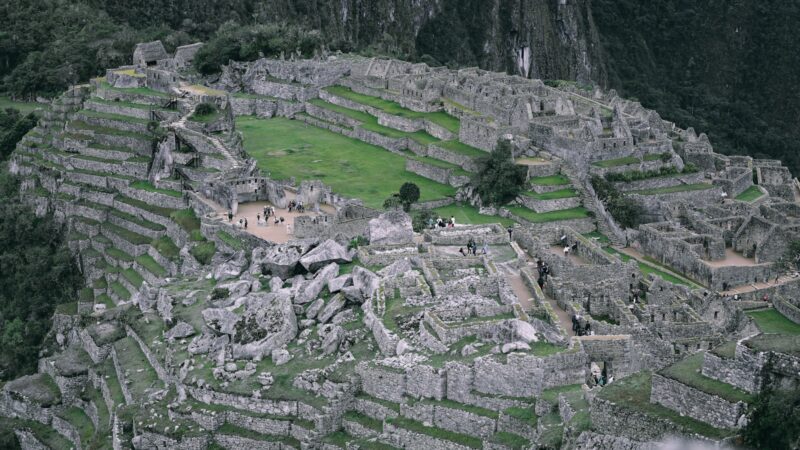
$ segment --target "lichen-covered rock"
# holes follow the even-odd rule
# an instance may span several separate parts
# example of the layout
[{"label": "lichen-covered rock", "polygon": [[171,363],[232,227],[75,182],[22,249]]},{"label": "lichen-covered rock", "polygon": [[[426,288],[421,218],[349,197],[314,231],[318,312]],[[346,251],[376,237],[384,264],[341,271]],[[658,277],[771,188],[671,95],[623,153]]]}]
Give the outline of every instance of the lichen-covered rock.
[{"label": "lichen-covered rock", "polygon": [[294,301],[298,304],[304,304],[312,301],[317,298],[329,281],[338,275],[339,267],[337,263],[331,263],[315,274],[314,278],[310,281],[304,284],[295,297]]},{"label": "lichen-covered rock", "polygon": [[353,282],[353,286],[360,291],[364,299],[371,298],[377,289],[380,283],[380,278],[374,273],[360,266],[356,266],[352,272]]},{"label": "lichen-covered rock", "polygon": [[369,221],[368,238],[371,245],[381,245],[408,244],[413,242],[413,230],[411,217],[403,211],[388,211]]},{"label": "lichen-covered rock", "polygon": [[202,311],[201,313],[206,324],[211,329],[222,334],[232,335],[235,331],[235,326],[239,319],[238,315],[225,309],[219,308],[209,308]]},{"label": "lichen-covered rock", "polygon": [[219,265],[214,269],[213,278],[218,281],[222,281],[238,277],[246,267],[247,263],[247,259],[244,251],[239,251],[229,260]]},{"label": "lichen-covered rock", "polygon": [[271,355],[272,350],[283,347],[297,336],[298,328],[297,321],[291,300],[288,295],[268,293],[255,293],[248,296],[244,305],[245,311],[234,327],[233,340],[231,347],[231,353],[234,358],[247,359],[260,358],[266,355]]},{"label": "lichen-covered rock", "polygon": [[315,240],[294,240],[284,244],[276,245],[263,251],[263,253],[254,254],[258,259],[251,262],[251,273],[254,272],[258,273],[260,267],[260,273],[273,275],[285,280],[290,278],[296,274],[302,256],[308,252],[317,241]]},{"label": "lichen-covered rock", "polygon": [[317,320],[322,324],[326,323],[329,320],[336,314],[344,308],[346,302],[344,296],[337,294],[328,301],[324,308],[319,314]]},{"label": "lichen-covered rock", "polygon": [[336,293],[343,289],[343,288],[348,286],[352,284],[352,274],[347,274],[331,279],[328,283],[328,289],[330,293]]},{"label": "lichen-covered rock", "polygon": [[180,339],[185,338],[191,336],[195,334],[195,330],[189,323],[182,321],[177,323],[174,327],[165,333],[165,337],[168,339]]}]

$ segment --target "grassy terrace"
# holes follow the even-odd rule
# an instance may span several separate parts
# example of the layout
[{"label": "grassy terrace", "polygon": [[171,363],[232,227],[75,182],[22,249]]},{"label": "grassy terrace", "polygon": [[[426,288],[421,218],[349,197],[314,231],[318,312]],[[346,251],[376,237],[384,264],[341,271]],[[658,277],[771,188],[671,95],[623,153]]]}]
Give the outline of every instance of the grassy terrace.
[{"label": "grassy terrace", "polygon": [[77,113],[88,117],[118,121],[143,124],[147,124],[149,122],[147,119],[143,119],[124,115],[111,113],[101,112],[90,110],[82,110]]},{"label": "grassy terrace", "polygon": [[91,421],[84,411],[77,407],[73,406],[61,412],[60,416],[74,426],[78,430],[82,444],[91,442],[93,436],[95,431]]},{"label": "grassy terrace", "polygon": [[150,256],[146,254],[136,257],[136,262],[139,264],[155,276],[163,278],[170,274]]},{"label": "grassy terrace", "polygon": [[121,271],[121,275],[132,285],[137,288],[141,287],[144,281],[142,277],[136,270],[132,269],[125,269]]},{"label": "grassy terrace", "polygon": [[459,176],[470,176],[470,173],[466,171],[459,166],[448,162],[439,160],[434,158],[422,156],[418,156],[410,152],[407,153],[407,158],[415,160],[420,162],[426,164],[443,169],[452,170],[453,174]]},{"label": "grassy terrace", "polygon": [[140,180],[133,182],[130,186],[133,188],[150,192],[157,193],[177,198],[182,198],[182,193],[178,191],[167,189],[158,188],[147,181]]},{"label": "grassy terrace", "polygon": [[454,140],[442,141],[435,144],[436,146],[473,158],[487,157],[490,153],[480,149],[470,146],[459,141],[456,139]]},{"label": "grassy terrace", "polygon": [[110,284],[110,288],[114,293],[120,299],[124,301],[130,300],[131,295],[129,291],[122,285],[118,282],[114,282]]},{"label": "grassy terrace", "polygon": [[770,351],[774,352],[783,353],[795,356],[800,356],[800,335],[763,334],[744,341],[746,346],[756,351],[762,352],[766,352]]},{"label": "grassy terrace", "polygon": [[127,370],[128,374],[127,378],[130,383],[128,387],[131,393],[134,398],[143,398],[147,389],[161,385],[157,375],[136,343],[131,337],[126,337],[114,343],[120,365],[123,371]]},{"label": "grassy terrace", "polygon": [[395,102],[355,92],[349,88],[341,86],[333,86],[326,89],[329,93],[358,103],[376,108],[390,114],[411,119],[425,119],[442,127],[454,133],[458,133],[460,126],[459,120],[455,117],[451,116],[445,112],[418,112],[403,107]]},{"label": "grassy terrace", "polygon": [[557,174],[555,175],[539,177],[534,177],[530,178],[529,182],[533,185],[544,186],[554,186],[565,185],[570,184],[570,180],[565,176],[561,174]]},{"label": "grassy terrace", "polygon": [[147,229],[155,231],[163,231],[166,229],[163,225],[152,222],[124,212],[116,209],[110,209],[109,214],[113,215],[119,218],[135,224]]},{"label": "grassy terrace", "polygon": [[176,111],[152,105],[120,100],[108,100],[97,97],[93,97],[88,101],[95,103],[109,105],[113,105],[130,108],[145,110],[149,111],[152,110],[165,111],[169,111],[176,112]]},{"label": "grassy terrace", "polygon": [[153,138],[144,134],[109,127],[97,126],[79,120],[75,120],[70,122],[71,127],[79,130],[89,130],[98,134],[120,136],[149,141]]},{"label": "grassy terrace", "polygon": [[287,179],[294,176],[299,180],[320,179],[338,193],[344,196],[362,199],[367,206],[380,208],[385,200],[405,182],[412,182],[420,186],[421,196],[420,201],[439,199],[455,195],[455,189],[406,171],[404,158],[381,148],[297,121],[280,118],[266,120],[249,117],[241,117],[236,120],[237,129],[243,132],[246,151],[258,161],[259,167],[269,172],[273,179]]},{"label": "grassy terrace", "polygon": [[569,198],[577,197],[578,195],[577,191],[571,188],[568,188],[555,191],[542,193],[538,193],[530,191],[523,192],[521,195],[537,200],[549,200]]},{"label": "grassy terrace", "polygon": [[800,324],[794,323],[774,309],[766,309],[768,310],[752,311],[746,313],[755,321],[760,330],[764,333],[771,333],[789,335],[800,335]]},{"label": "grassy terrace", "polygon": [[731,402],[740,402],[751,403],[753,400],[753,396],[745,392],[730,385],[711,378],[706,377],[701,374],[704,352],[699,352],[684,359],[664,369],[660,373],[662,376],[676,380],[686,385],[706,393],[716,395]]},{"label": "grassy terrace", "polygon": [[482,224],[499,223],[505,227],[510,226],[515,223],[513,220],[497,216],[492,216],[479,214],[478,209],[469,205],[454,204],[432,210],[437,214],[444,218],[455,217],[457,224]]},{"label": "grassy terrace", "polygon": [[602,249],[611,254],[616,255],[621,258],[623,262],[629,262],[632,258],[636,260],[640,271],[646,276],[652,274],[656,275],[669,282],[686,286],[692,289],[701,288],[701,286],[694,282],[688,279],[669,272],[668,271],[659,269],[654,262],[647,263],[620,252],[613,248],[609,247],[605,247]]},{"label": "grassy terrace", "polygon": [[172,97],[168,94],[148,88],[144,87],[134,88],[118,88],[111,86],[107,81],[103,80],[99,83],[101,88],[110,90],[115,91],[122,92],[139,95],[157,97],[167,99]]},{"label": "grassy terrace", "polygon": [[655,195],[702,190],[712,189],[715,186],[705,183],[696,183],[694,184],[684,184],[660,188],[647,189],[641,190],[629,191],[628,193],[643,195]]},{"label": "grassy terrace", "polygon": [[536,223],[540,223],[567,220],[582,219],[590,217],[589,212],[585,207],[578,207],[564,210],[560,210],[543,213],[537,213],[524,207],[518,206],[509,206],[508,209],[511,213],[531,222]]},{"label": "grassy terrace", "polygon": [[361,128],[378,133],[385,136],[398,139],[409,138],[422,145],[427,145],[433,143],[439,142],[439,140],[424,131],[410,132],[406,132],[387,127],[379,124],[377,118],[367,113],[328,103],[320,99],[312,99],[308,103],[345,115],[362,123]]},{"label": "grassy terrace", "polygon": [[752,202],[764,195],[762,191],[756,186],[753,185],[734,198],[737,200],[748,202]]},{"label": "grassy terrace", "polygon": [[452,442],[471,448],[482,449],[482,441],[478,438],[445,430],[440,428],[428,427],[419,422],[404,418],[399,417],[392,419],[387,419],[387,423],[391,424],[398,427],[435,438]]},{"label": "grassy terrace", "polygon": [[155,205],[151,205],[147,203],[131,198],[119,195],[119,196],[115,197],[115,201],[118,201],[138,208],[142,210],[150,212],[154,214],[166,217],[171,217],[169,216],[177,210],[169,208],[160,207]]},{"label": "grassy terrace", "polygon": [[647,372],[642,372],[614,382],[603,388],[598,397],[634,411],[654,417],[667,420],[684,427],[693,432],[701,435],[717,439],[725,437],[733,433],[729,430],[717,429],[703,422],[681,415],[674,411],[657,404],[650,403],[652,380],[651,374]]}]

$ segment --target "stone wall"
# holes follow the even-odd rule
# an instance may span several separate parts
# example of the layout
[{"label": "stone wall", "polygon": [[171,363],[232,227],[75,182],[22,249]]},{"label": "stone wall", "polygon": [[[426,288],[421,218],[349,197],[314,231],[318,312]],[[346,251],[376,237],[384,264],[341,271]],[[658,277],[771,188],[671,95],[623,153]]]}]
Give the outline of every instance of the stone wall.
[{"label": "stone wall", "polygon": [[775,309],[790,320],[800,325],[800,308],[792,304],[784,298],[774,298],[772,303]]},{"label": "stone wall", "polygon": [[736,428],[739,420],[746,411],[747,405],[741,402],[732,403],[718,396],[706,393],[669,378],[653,373],[652,380],[652,387],[650,401],[664,406],[677,412],[683,416],[688,416],[719,428]]},{"label": "stone wall", "polygon": [[751,355],[756,359],[744,358],[740,359],[736,358],[723,358],[711,352],[704,353],[704,360],[702,368],[702,375],[734,386],[751,393],[755,393],[759,392],[763,383],[763,379],[762,370],[764,361],[759,361],[759,355]]},{"label": "stone wall", "polygon": [[682,184],[693,184],[702,182],[705,178],[704,172],[696,172],[691,174],[667,176],[650,178],[628,182],[614,182],[613,185],[619,190],[625,192],[635,190],[662,188]]},{"label": "stone wall", "polygon": [[566,198],[547,200],[540,200],[524,195],[517,196],[517,201],[527,208],[539,213],[575,208],[581,205],[581,198],[578,196]]}]

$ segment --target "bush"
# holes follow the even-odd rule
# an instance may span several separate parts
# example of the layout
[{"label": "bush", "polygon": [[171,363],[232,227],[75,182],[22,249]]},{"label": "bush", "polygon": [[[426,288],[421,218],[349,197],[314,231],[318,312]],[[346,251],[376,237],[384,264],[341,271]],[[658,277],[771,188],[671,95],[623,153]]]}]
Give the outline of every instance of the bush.
[{"label": "bush", "polygon": [[516,165],[512,160],[512,148],[510,142],[500,139],[496,148],[489,156],[481,158],[478,162],[480,169],[472,181],[473,186],[485,205],[503,205],[514,199],[522,190],[526,179],[527,171],[525,167]]},{"label": "bush", "polygon": [[216,252],[216,244],[212,241],[207,241],[195,245],[190,251],[193,257],[199,262],[204,265],[207,265],[211,263],[213,257]]},{"label": "bush", "polygon": [[361,236],[358,236],[354,238],[348,243],[348,250],[356,249],[361,246],[364,245],[368,245],[368,241],[365,237]]},{"label": "bush", "polygon": [[797,444],[800,439],[800,389],[782,390],[774,390],[768,389],[758,395],[748,424],[743,430],[744,442],[753,448],[768,448],[778,450],[797,448]]},{"label": "bush", "polygon": [[402,202],[398,193],[395,193],[384,201],[383,206],[384,209],[398,209],[402,206]]},{"label": "bush", "polygon": [[214,300],[220,299],[228,297],[230,293],[229,289],[225,288],[214,288],[214,289],[211,294],[211,299]]},{"label": "bush", "polygon": [[616,189],[613,184],[601,177],[595,175],[591,177],[592,185],[599,199],[603,202],[611,216],[622,226],[628,228],[634,228],[640,224],[643,213],[643,208],[639,204]]},{"label": "bush", "polygon": [[217,112],[217,109],[215,105],[210,103],[200,103],[196,108],[194,114],[196,116],[206,116],[211,115]]},{"label": "bush", "polygon": [[429,227],[429,220],[436,220],[437,216],[432,210],[426,209],[415,211],[412,215],[412,225],[414,232],[421,232]]}]

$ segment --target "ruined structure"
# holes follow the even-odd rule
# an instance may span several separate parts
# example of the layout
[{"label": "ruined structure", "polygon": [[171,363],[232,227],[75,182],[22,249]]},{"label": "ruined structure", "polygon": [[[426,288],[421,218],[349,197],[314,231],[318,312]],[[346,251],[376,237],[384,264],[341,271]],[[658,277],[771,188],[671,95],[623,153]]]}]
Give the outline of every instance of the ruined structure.
[{"label": "ruined structure", "polygon": [[[88,284],[74,309],[60,308],[54,319],[51,350],[42,356],[37,374],[7,383],[0,392],[0,414],[13,419],[23,448],[111,446],[115,448],[488,448],[652,449],[670,435],[724,444],[747,420],[748,406],[768,382],[791,386],[798,379],[797,337],[763,334],[745,311],[767,307],[800,324],[799,280],[775,264],[800,230],[797,182],[779,162],[715,154],[707,137],[662,120],[657,113],[616,95],[474,69],[453,70],[397,61],[341,55],[323,60],[263,60],[228,65],[220,77],[201,85],[184,73],[200,44],[182,47],[170,57],[159,42],[137,45],[132,66],[108,70],[106,76],[64,93],[14,151],[10,170],[23,177],[23,195],[41,214],[52,213],[70,226],[70,243]],[[287,117],[384,148],[406,158],[406,170],[458,189],[457,199],[478,203],[467,183],[479,156],[492,150],[500,139],[511,139],[516,161],[528,168],[529,187],[512,204],[480,209],[517,224],[463,225],[414,233],[406,213],[375,211],[317,181],[274,180],[263,174],[244,150],[236,116]],[[264,201],[283,210],[291,199],[303,201],[314,214],[295,220],[289,242],[266,242],[220,218],[217,209],[236,211],[241,203]],[[643,206],[646,223],[633,230],[619,226],[596,194],[590,177],[602,177]],[[391,113],[359,98],[395,102],[404,113]],[[194,109],[203,102],[216,105],[214,116],[198,118]],[[469,238],[479,243],[475,255],[458,254]],[[456,201],[448,198],[415,207],[439,207]]]}]

